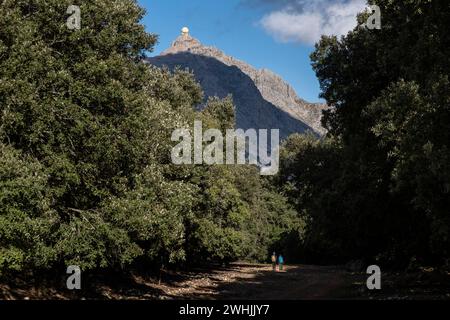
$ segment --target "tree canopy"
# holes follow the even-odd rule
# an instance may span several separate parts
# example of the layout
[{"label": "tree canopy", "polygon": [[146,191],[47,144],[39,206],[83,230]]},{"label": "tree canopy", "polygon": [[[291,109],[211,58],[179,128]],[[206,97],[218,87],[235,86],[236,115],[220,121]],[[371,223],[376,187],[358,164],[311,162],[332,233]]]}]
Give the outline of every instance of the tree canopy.
[{"label": "tree canopy", "polygon": [[450,66],[449,7],[447,1],[369,1],[381,7],[382,29],[370,30],[363,26],[368,14],[360,14],[358,27],[341,38],[323,36],[310,58],[320,82],[323,96],[331,107],[325,114],[323,122],[329,131],[328,137],[320,141],[292,136],[285,144],[283,168],[278,183],[284,186],[293,200],[309,221],[305,247],[313,253],[327,253],[329,262],[359,258],[388,262],[394,265],[405,266],[411,261],[443,263],[449,258],[450,220],[449,209],[450,193],[449,148],[450,98],[449,75]]},{"label": "tree canopy", "polygon": [[[203,93],[190,72],[179,70],[174,72],[149,66],[142,59],[155,45],[158,36],[146,32],[140,21],[145,12],[133,1],[90,0],[86,1],[36,0],[19,1],[5,0],[0,7],[0,220],[0,275],[13,272],[49,270],[59,265],[78,265],[84,270],[104,268],[121,269],[138,262],[149,265],[233,261],[240,258],[263,260],[267,257],[269,248],[283,232],[300,231],[299,219],[285,199],[272,189],[253,166],[175,166],[170,162],[171,134],[176,128],[190,128],[196,118],[204,121],[205,126],[224,129],[235,126],[233,99],[210,99],[204,112],[197,112],[195,107],[202,102]],[[68,5],[78,5],[81,10],[81,29],[71,31],[66,25]]]}]

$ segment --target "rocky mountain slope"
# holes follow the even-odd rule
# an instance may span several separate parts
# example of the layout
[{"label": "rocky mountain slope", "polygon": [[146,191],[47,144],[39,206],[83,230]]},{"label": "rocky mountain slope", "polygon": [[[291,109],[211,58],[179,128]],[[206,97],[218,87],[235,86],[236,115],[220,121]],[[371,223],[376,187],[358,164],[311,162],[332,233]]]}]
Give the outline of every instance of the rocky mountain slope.
[{"label": "rocky mountain slope", "polygon": [[207,96],[215,96],[224,97],[232,93],[236,107],[237,121],[237,127],[244,129],[252,128],[259,129],[280,129],[280,136],[284,138],[293,133],[311,131],[319,135],[325,134],[325,130],[320,123],[322,112],[326,107],[325,105],[309,103],[299,98],[293,88],[280,77],[269,70],[265,69],[258,70],[246,63],[225,54],[217,48],[202,45],[199,41],[189,35],[188,30],[184,28],[182,35],[177,38],[170,47],[159,56],[147,59],[149,63],[158,66],[166,66],[172,69],[178,66],[192,70]]}]

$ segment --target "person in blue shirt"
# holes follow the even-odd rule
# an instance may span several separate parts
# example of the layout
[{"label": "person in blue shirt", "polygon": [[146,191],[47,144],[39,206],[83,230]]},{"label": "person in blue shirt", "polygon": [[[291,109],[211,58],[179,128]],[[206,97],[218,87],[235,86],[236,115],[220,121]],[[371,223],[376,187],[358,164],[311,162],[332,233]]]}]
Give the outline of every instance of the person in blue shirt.
[{"label": "person in blue shirt", "polygon": [[283,269],[284,259],[282,255],[280,254],[278,258],[279,271],[283,271]]}]

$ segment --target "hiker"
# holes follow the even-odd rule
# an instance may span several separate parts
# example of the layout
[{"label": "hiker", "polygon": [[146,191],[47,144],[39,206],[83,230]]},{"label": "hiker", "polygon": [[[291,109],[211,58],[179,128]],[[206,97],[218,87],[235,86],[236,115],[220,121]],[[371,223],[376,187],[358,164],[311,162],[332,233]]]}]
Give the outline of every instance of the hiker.
[{"label": "hiker", "polygon": [[273,271],[276,271],[277,259],[276,253],[274,251],[273,254],[271,258],[272,263]]},{"label": "hiker", "polygon": [[283,271],[283,269],[284,259],[282,255],[280,254],[278,258],[279,271]]}]

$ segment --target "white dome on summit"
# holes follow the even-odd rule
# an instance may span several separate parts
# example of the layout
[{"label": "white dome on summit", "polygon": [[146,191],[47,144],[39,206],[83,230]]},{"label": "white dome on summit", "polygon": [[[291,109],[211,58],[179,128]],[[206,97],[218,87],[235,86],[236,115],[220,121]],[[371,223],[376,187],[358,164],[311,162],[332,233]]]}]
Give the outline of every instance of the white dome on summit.
[{"label": "white dome on summit", "polygon": [[183,27],[181,31],[183,35],[184,34],[188,34],[189,32],[189,28],[187,27]]}]

